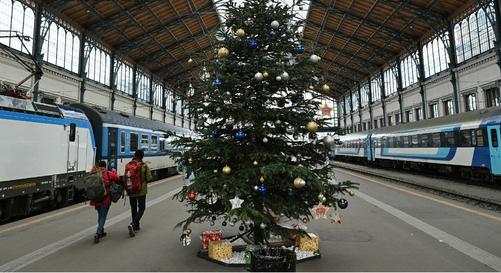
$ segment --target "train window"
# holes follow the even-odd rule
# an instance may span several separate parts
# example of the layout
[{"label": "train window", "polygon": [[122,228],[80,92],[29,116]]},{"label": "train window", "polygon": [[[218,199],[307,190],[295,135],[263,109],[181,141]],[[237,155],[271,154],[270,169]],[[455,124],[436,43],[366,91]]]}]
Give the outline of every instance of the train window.
[{"label": "train window", "polygon": [[402,147],[406,148],[410,147],[410,141],[409,136],[404,136],[402,137],[403,141],[402,140],[403,144]]},{"label": "train window", "polygon": [[473,130],[461,130],[459,136],[459,143],[461,147],[472,147],[473,145],[472,136]]},{"label": "train window", "polygon": [[429,147],[429,141],[430,137],[429,134],[423,134],[419,135],[419,147],[424,147],[422,148]]},{"label": "train window", "polygon": [[120,150],[121,153],[124,153],[126,149],[126,132],[121,132]]},{"label": "train window", "polygon": [[75,123],[71,123],[70,126],[69,141],[71,142],[75,142],[76,136],[76,125]]},{"label": "train window", "polygon": [[155,152],[158,151],[158,137],[156,136],[152,136],[151,139],[151,150]]},{"label": "train window", "polygon": [[441,140],[440,133],[432,133],[431,136],[431,146],[434,147],[441,147]]},{"label": "train window", "polygon": [[141,142],[141,149],[145,150],[143,151],[148,151],[149,149],[149,136],[147,135],[142,135]]},{"label": "train window", "polygon": [[395,146],[395,142],[394,144],[395,138],[393,137],[389,137],[388,140],[388,148],[394,148]]},{"label": "train window", "polygon": [[485,128],[478,128],[480,129],[476,129],[475,132],[476,146],[479,147],[485,147],[485,142],[486,144],[485,137]]},{"label": "train window", "polygon": [[129,151],[131,152],[135,152],[137,150],[138,146],[138,134],[132,133],[130,135],[130,140]]},{"label": "train window", "polygon": [[442,146],[445,147],[456,147],[455,131],[450,131],[448,132],[443,132],[443,141]]},{"label": "train window", "polygon": [[496,148],[498,147],[498,143],[497,130],[493,128],[493,129],[490,130],[492,145],[492,147]]},{"label": "train window", "polygon": [[417,135],[413,135],[412,137],[411,135],[411,146],[414,147],[419,147],[418,137]]}]

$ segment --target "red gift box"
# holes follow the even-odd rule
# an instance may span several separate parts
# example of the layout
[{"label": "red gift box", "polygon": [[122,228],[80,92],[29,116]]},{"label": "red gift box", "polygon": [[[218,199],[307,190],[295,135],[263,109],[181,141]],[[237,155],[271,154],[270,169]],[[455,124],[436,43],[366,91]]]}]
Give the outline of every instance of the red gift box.
[{"label": "red gift box", "polygon": [[222,231],[218,230],[214,231],[205,231],[200,235],[200,239],[202,243],[202,249],[208,249],[209,242],[212,241],[217,241],[221,240],[222,236]]}]

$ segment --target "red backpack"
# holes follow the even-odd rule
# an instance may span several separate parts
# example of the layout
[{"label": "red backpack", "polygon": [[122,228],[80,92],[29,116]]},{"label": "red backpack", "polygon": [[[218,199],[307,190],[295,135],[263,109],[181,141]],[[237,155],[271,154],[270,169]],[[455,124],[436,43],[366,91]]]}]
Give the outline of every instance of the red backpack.
[{"label": "red backpack", "polygon": [[140,192],[142,188],[141,173],[141,169],[142,165],[140,161],[133,160],[127,164],[125,168],[125,178],[124,176],[125,184],[125,190],[130,194],[138,193]]}]

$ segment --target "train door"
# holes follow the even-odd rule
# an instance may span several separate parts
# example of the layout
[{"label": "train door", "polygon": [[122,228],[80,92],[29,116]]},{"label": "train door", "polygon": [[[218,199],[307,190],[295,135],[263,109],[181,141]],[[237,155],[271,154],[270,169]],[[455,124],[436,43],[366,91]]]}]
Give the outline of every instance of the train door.
[{"label": "train door", "polygon": [[75,123],[71,123],[69,127],[68,136],[67,134],[68,139],[67,160],[67,172],[72,172],[77,170],[78,160],[78,148],[79,150],[78,144],[79,144],[77,131],[77,127]]},{"label": "train door", "polygon": [[493,174],[501,174],[501,148],[499,147],[500,143],[499,143],[501,138],[500,133],[500,126],[498,125],[494,125],[492,126],[487,126],[489,147],[491,160],[491,170]]},{"label": "train door", "polygon": [[369,134],[366,139],[366,143],[367,159],[369,161],[373,161],[374,156],[372,146],[372,138],[370,134]]},{"label": "train door", "polygon": [[108,164],[108,168],[109,170],[113,169],[117,169],[117,164],[118,156],[117,154],[118,150],[117,146],[118,134],[118,129],[116,128],[108,128],[108,159],[109,157]]}]

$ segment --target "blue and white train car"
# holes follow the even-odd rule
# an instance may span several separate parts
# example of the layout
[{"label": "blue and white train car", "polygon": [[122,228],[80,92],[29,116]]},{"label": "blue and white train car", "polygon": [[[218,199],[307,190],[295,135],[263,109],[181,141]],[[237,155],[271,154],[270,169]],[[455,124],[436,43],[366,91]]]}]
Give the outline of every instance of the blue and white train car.
[{"label": "blue and white train car", "polygon": [[355,134],[343,135],[339,136],[339,140],[341,141],[341,145],[336,145],[334,149],[334,154],[335,158],[349,158],[361,160],[365,160],[368,151],[367,146],[367,139],[368,133],[353,133]]},{"label": "blue and white train car", "polygon": [[117,170],[119,175],[123,176],[125,172],[125,166],[133,157],[136,150],[141,149],[145,150],[145,156],[143,160],[149,165],[155,177],[163,177],[170,174],[175,173],[176,165],[169,155],[169,152],[172,148],[170,143],[173,138],[168,136],[168,132],[173,132],[179,135],[187,136],[192,134],[192,131],[161,122],[135,117],[82,104],[75,104],[71,106],[81,109],[89,118],[95,133],[95,139],[98,144],[96,160],[104,160],[108,162],[108,168]]},{"label": "blue and white train car", "polygon": [[3,153],[0,157],[0,220],[11,215],[28,215],[31,209],[47,201],[52,201],[61,205],[68,200],[72,199],[72,189],[71,184],[90,170],[94,165],[96,145],[93,135],[93,130],[89,121],[83,112],[76,108],[50,105],[0,95],[0,149]]}]

